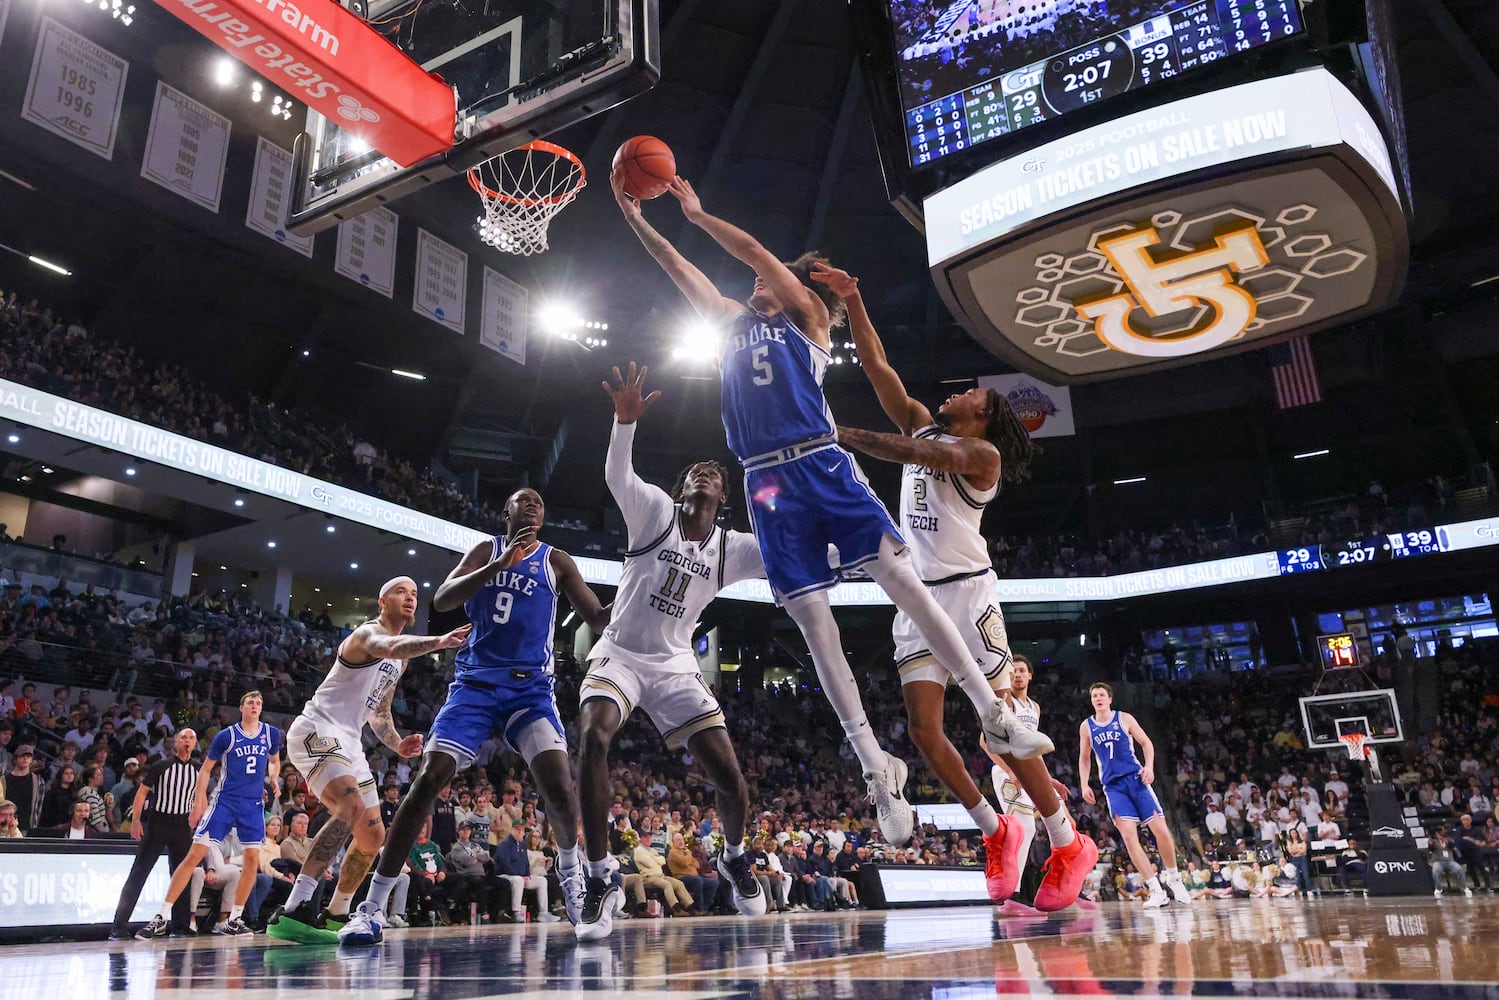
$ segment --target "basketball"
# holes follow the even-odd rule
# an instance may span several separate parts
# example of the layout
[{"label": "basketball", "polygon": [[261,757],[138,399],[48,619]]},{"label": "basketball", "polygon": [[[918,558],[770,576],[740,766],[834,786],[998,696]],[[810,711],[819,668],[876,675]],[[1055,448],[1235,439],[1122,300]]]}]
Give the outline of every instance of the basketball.
[{"label": "basketball", "polygon": [[643,200],[653,199],[663,194],[676,174],[675,158],[670,148],[661,139],[642,135],[628,139],[617,150],[613,160],[613,168],[622,170],[624,190],[633,197]]}]

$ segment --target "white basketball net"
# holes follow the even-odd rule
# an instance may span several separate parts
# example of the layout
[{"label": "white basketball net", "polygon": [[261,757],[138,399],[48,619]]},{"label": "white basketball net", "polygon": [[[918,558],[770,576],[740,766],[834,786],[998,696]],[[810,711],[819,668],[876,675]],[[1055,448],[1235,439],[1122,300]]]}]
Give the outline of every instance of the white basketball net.
[{"label": "white basketball net", "polygon": [[1348,747],[1349,757],[1352,761],[1366,759],[1367,755],[1366,741],[1368,736],[1359,733],[1345,734],[1339,737]]},{"label": "white basketball net", "polygon": [[470,184],[481,198],[485,214],[477,219],[481,241],[497,250],[518,255],[531,255],[548,250],[548,227],[552,218],[575,198],[586,182],[583,165],[574,154],[559,146],[545,141],[537,141],[491,158],[468,172]]}]

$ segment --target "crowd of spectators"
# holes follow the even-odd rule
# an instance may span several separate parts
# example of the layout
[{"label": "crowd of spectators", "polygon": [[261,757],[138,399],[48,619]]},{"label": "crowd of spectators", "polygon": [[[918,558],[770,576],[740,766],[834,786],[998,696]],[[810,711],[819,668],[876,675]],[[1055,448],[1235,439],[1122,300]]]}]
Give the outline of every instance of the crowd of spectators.
[{"label": "crowd of spectators", "polygon": [[[149,363],[132,348],[108,343],[32,300],[22,305],[15,294],[0,292],[0,376],[339,484],[486,531],[500,531],[499,511],[484,498],[469,498],[450,481],[379,448],[344,425],[215,388],[177,365]],[[1295,537],[1271,537],[1268,526],[1249,528],[1234,523],[1173,525],[1156,530],[1126,530],[1096,538],[1070,533],[997,536],[990,545],[996,570],[1001,576],[1055,578],[1116,574],[1265,551],[1277,545],[1333,543],[1432,524],[1431,515],[1452,506],[1453,484],[1436,475],[1429,483],[1398,491],[1373,481],[1365,494],[1288,521]],[[582,531],[573,547],[597,555],[617,555],[625,541],[592,530],[575,515],[550,526]]]}]

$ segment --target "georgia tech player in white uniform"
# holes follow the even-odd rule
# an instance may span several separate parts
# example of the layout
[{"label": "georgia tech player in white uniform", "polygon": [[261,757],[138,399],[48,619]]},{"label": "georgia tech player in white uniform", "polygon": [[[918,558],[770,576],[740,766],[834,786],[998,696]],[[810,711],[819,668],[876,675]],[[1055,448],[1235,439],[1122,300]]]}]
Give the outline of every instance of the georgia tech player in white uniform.
[{"label": "georgia tech player in white uniform", "polygon": [[[1037,450],[1000,392],[980,387],[948,398],[935,414],[908,394],[900,377],[890,365],[859,294],[857,280],[841,270],[819,265],[813,276],[843,298],[860,361],[886,413],[901,431],[898,436],[838,426],[839,443],[873,457],[903,463],[901,526],[918,573],[1002,698],[1010,692],[1011,655],[997,596],[997,582],[979,526],[984,508],[1005,482],[1022,481]],[[984,836],[988,890],[995,902],[1007,900],[1019,882],[1022,823],[998,814],[985,799],[941,726],[949,674],[934,658],[919,626],[898,614],[893,630],[912,740],[936,774],[968,810]],[[1049,738],[1016,722],[1008,746],[992,746],[1008,763],[1042,816],[1054,849],[1047,877],[1036,897],[1038,910],[1062,909],[1074,900],[1096,855],[1096,845],[1075,833],[1040,755],[1053,749]]]},{"label": "georgia tech player in white uniform", "polygon": [[[415,733],[402,739],[390,716],[393,697],[407,661],[439,649],[456,648],[465,642],[471,627],[467,625],[441,636],[401,636],[414,619],[418,600],[417,584],[410,577],[397,577],[384,584],[379,591],[379,617],[356,628],[339,646],[335,663],[303,710],[286,730],[287,756],[332,815],[309,847],[309,854],[288,900],[272,917],[266,932],[272,937],[305,943],[335,943],[339,935],[326,927],[329,917],[342,926],[351,902],[384,841],[385,829],[379,811],[375,780],[369,770],[360,736],[366,721],[381,742],[404,759],[421,755],[424,737]],[[352,831],[353,839],[342,866],[338,886],[325,916],[314,912],[313,898],[323,873]]]},{"label": "georgia tech player in white uniform", "polygon": [[614,734],[637,706],[645,710],[672,749],[689,749],[714,783],[727,844],[717,868],[732,887],[735,905],[745,916],[765,913],[765,900],[742,847],[748,792],[717,700],[703,682],[692,646],[692,635],[702,611],[724,585],[765,575],[758,543],[751,534],[723,529],[714,522],[728,492],[723,469],[713,462],[696,463],[683,472],[675,498],[640,479],[633,469],[632,449],[637,420],[661,394],[641,395],[647,369],[631,363],[626,377],[614,368],[614,384],[604,383],[616,407],[604,477],[627,523],[629,545],[609,625],[589,654],[588,671],[580,686],[579,792],[589,870],[582,918],[575,929],[579,940],[599,940],[611,932],[615,889],[608,884],[608,811],[611,797],[606,756]]}]

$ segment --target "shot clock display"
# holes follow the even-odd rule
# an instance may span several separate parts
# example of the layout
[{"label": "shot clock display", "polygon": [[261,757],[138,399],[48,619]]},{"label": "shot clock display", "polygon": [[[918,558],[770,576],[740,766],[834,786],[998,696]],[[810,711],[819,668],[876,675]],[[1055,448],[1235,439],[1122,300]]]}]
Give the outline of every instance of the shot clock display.
[{"label": "shot clock display", "polygon": [[[891,2],[910,161],[917,168],[981,143],[1242,52],[1298,34],[1303,28],[1297,0],[1201,0],[1156,3],[1062,0],[1025,5],[996,0],[956,0],[944,7],[902,0]],[[1079,37],[1093,39],[1081,45],[1069,45]],[[1141,19],[1142,8],[1155,13]]]},{"label": "shot clock display", "polygon": [[1324,669],[1331,670],[1352,668],[1360,666],[1360,653],[1355,637],[1348,632],[1320,635],[1317,640],[1323,663]]},{"label": "shot clock display", "polygon": [[1276,557],[1279,573],[1285,575],[1362,565],[1370,563],[1418,557],[1452,550],[1451,540],[1444,528],[1429,527],[1402,532],[1398,532],[1335,544],[1302,546],[1277,550]]}]

